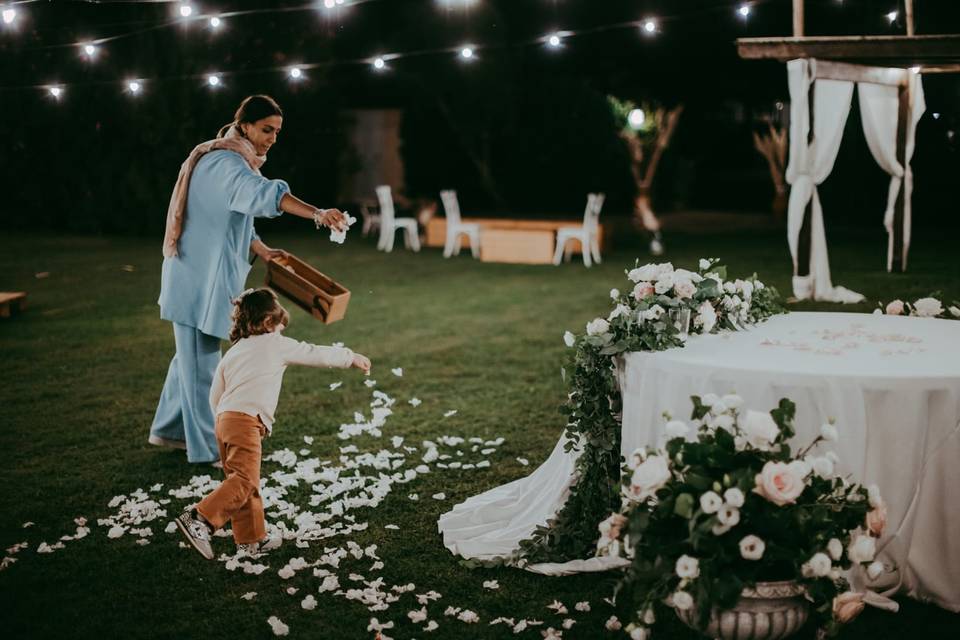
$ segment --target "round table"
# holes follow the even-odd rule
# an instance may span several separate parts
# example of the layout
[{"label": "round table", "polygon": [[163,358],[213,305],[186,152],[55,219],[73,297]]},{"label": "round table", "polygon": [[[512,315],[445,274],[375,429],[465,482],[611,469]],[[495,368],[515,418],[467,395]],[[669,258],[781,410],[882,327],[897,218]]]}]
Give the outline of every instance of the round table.
[{"label": "round table", "polygon": [[623,396],[623,453],[628,456],[636,447],[662,444],[666,412],[678,419],[689,419],[692,408],[690,395],[737,393],[745,399],[745,407],[765,411],[776,407],[780,398],[787,397],[797,404],[795,444],[805,446],[819,433],[820,424],[834,418],[841,437],[829,446],[840,456],[838,470],[865,484],[877,484],[888,506],[888,526],[881,543],[886,558],[896,564],[901,588],[914,597],[933,601],[945,608],[960,611],[960,520],[956,510],[960,481],[960,321],[845,313],[797,313],[778,316],[749,330],[691,337],[683,348],[625,354],[619,377]]}]

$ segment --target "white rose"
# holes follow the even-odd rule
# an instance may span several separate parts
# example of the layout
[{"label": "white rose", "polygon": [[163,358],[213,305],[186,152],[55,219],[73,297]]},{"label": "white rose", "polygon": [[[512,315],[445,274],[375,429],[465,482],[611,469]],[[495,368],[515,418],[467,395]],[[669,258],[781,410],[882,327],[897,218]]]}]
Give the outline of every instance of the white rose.
[{"label": "white rose", "polygon": [[710,411],[714,416],[718,416],[726,412],[728,408],[722,400],[719,399],[711,405]]},{"label": "white rose", "polygon": [[875,509],[880,507],[883,503],[881,495],[878,486],[874,484],[867,486],[868,494],[868,498],[870,506]]},{"label": "white rose", "polygon": [[829,441],[837,441],[839,436],[836,428],[833,424],[827,423],[823,423],[820,428],[820,433],[824,440]]},{"label": "white rose", "polygon": [[700,270],[705,271],[705,270],[710,268],[711,264],[710,260],[705,259],[701,258],[698,263]]},{"label": "white rose", "polygon": [[724,534],[730,530],[732,526],[727,525],[717,522],[712,526],[711,531],[714,535],[719,536]]},{"label": "white rose", "polygon": [[652,495],[669,481],[671,476],[667,460],[661,455],[651,455],[641,464],[636,467],[632,476],[630,490],[633,497],[638,500],[643,500]]},{"label": "white rose", "polygon": [[657,294],[664,294],[670,290],[674,285],[673,273],[668,273],[661,276],[657,281],[654,288]]},{"label": "white rose", "polygon": [[751,301],[752,295],[754,288],[753,283],[749,281],[738,281],[741,285],[741,289],[743,296],[746,301]]},{"label": "white rose", "polygon": [[753,410],[748,410],[745,419],[741,425],[742,430],[748,442],[755,448],[761,450],[769,450],[772,444],[779,434],[779,429],[769,412],[760,412]]},{"label": "white rose", "polygon": [[878,561],[874,561],[868,566],[866,571],[868,576],[871,580],[876,580],[884,573],[885,569],[884,565]]},{"label": "white rose", "polygon": [[716,325],[717,317],[715,310],[709,301],[705,301],[698,309],[698,314],[695,320],[695,325],[702,326],[703,333],[710,333]]},{"label": "white rose", "polygon": [[606,621],[605,625],[606,629],[612,631],[617,631],[621,629],[622,625],[616,616],[612,616]]},{"label": "white rose", "polygon": [[921,317],[934,317],[939,315],[943,312],[943,308],[941,302],[933,298],[927,297],[918,300],[913,304],[915,315]]},{"label": "white rose", "polygon": [[674,290],[677,297],[683,299],[690,299],[696,292],[696,287],[692,282],[687,281],[675,284]]},{"label": "white rose", "polygon": [[956,306],[950,306],[948,309],[951,315],[955,317],[960,318],[960,309]]},{"label": "white rose", "polygon": [[814,576],[819,577],[826,576],[831,572],[832,564],[829,556],[821,552],[817,552],[808,562],[808,563]]},{"label": "white rose", "polygon": [[734,487],[729,489],[724,492],[724,499],[725,503],[733,507],[739,508],[743,506],[745,499],[743,492],[738,488]]},{"label": "white rose", "polygon": [[739,544],[741,555],[744,559],[751,560],[758,560],[762,558],[765,548],[765,544],[762,539],[754,535],[749,535],[742,538]]},{"label": "white rose", "polygon": [[834,464],[830,459],[824,456],[825,457],[812,457],[808,460],[813,472],[819,477],[825,479],[829,479],[833,476],[834,470]]},{"label": "white rose", "polygon": [[628,273],[628,278],[635,283],[642,281],[652,281],[657,279],[659,275],[659,269],[657,265],[653,264],[648,264],[632,270]]},{"label": "white rose", "polygon": [[727,527],[732,527],[737,525],[740,520],[740,513],[739,509],[733,506],[724,504],[717,513],[717,517],[721,524]]},{"label": "white rose", "polygon": [[847,550],[847,554],[851,562],[858,563],[869,562],[873,560],[876,552],[876,543],[873,537],[865,535],[858,535],[851,543]]},{"label": "white rose", "polygon": [[733,394],[725,394],[721,399],[725,406],[732,410],[738,409],[742,406],[744,401],[739,395]]},{"label": "white rose", "polygon": [[665,312],[664,308],[659,305],[655,304],[645,311],[643,313],[644,319],[649,320],[656,320],[663,316]]},{"label": "white rose", "polygon": [[674,272],[674,267],[672,263],[666,262],[668,263],[661,263],[656,265],[657,269],[658,277],[663,277]]},{"label": "white rose", "polygon": [[707,393],[701,397],[701,402],[704,406],[708,406],[708,407],[713,405],[719,401],[719,397],[715,394],[711,393]]},{"label": "white rose", "polygon": [[699,502],[704,513],[711,514],[715,513],[720,509],[723,504],[722,498],[716,493],[712,491],[710,491],[701,495]]},{"label": "white rose", "polygon": [[620,295],[620,293],[618,289],[614,288],[610,290],[610,295],[611,299],[617,299]]},{"label": "white rose", "polygon": [[839,456],[833,451],[829,451],[825,454],[825,458],[826,457],[832,461],[835,465],[839,463]]},{"label": "white rose", "polygon": [[689,434],[690,429],[687,424],[681,421],[674,420],[667,423],[665,430],[666,435],[668,439],[684,438]]},{"label": "white rose", "polygon": [[592,336],[606,334],[609,330],[609,323],[605,320],[601,318],[596,318],[592,321],[586,324],[586,328],[587,334]]},{"label": "white rose", "polygon": [[828,552],[832,559],[836,561],[840,560],[842,556],[843,550],[842,542],[836,538],[832,538],[828,543],[827,548]]},{"label": "white rose", "polygon": [[675,568],[677,576],[683,579],[696,579],[699,575],[699,563],[698,559],[685,555],[683,555],[677,560]]},{"label": "white rose", "polygon": [[564,332],[563,340],[567,347],[573,347],[575,343],[576,339],[574,335],[569,331]]},{"label": "white rose", "polygon": [[672,599],[673,606],[682,611],[688,610],[693,606],[694,602],[692,596],[688,593],[684,591],[678,591],[673,594]]},{"label": "white rose", "polygon": [[724,430],[732,433],[734,422],[734,418],[729,415],[725,414],[716,417],[713,421],[713,426]]}]

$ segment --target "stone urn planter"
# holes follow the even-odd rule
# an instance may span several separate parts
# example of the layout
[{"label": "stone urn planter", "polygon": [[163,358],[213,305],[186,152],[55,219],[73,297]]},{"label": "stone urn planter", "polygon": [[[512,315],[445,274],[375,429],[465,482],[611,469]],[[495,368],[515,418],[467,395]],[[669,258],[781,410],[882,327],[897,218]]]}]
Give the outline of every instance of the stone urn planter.
[{"label": "stone urn planter", "polygon": [[677,610],[678,617],[690,627],[712,638],[726,640],[779,640],[790,636],[799,631],[806,621],[809,613],[809,602],[805,599],[803,588],[795,581],[759,582],[755,587],[743,589],[740,599],[733,608],[726,610],[713,610],[706,626],[697,625],[695,607],[684,611]]}]

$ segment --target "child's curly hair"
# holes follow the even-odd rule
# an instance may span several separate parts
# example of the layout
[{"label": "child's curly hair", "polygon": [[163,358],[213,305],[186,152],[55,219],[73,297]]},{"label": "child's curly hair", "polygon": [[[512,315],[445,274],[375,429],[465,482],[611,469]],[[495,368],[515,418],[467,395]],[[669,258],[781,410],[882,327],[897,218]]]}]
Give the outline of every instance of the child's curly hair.
[{"label": "child's curly hair", "polygon": [[275,293],[268,288],[249,289],[233,301],[234,308],[232,316],[232,325],[229,335],[230,343],[235,343],[241,339],[271,332],[280,324],[287,326],[290,320],[289,314],[279,302]]}]

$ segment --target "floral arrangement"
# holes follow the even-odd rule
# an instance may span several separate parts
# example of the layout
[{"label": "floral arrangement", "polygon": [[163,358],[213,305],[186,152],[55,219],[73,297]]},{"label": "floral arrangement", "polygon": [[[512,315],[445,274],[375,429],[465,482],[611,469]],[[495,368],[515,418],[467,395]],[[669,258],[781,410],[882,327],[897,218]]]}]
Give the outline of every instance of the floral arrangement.
[{"label": "floral arrangement", "polygon": [[697,271],[675,268],[671,263],[638,265],[625,272],[630,288],[610,290],[612,309],[606,317],[599,317],[587,323],[584,334],[565,333],[564,340],[573,353],[572,362],[563,370],[571,388],[562,411],[567,417],[567,450],[583,449],[576,466],[578,479],[563,509],[545,526],[537,528],[530,539],[521,543],[519,558],[528,561],[559,561],[586,557],[594,552],[597,538],[596,524],[619,507],[621,466],[619,413],[621,409],[620,392],[614,375],[613,358],[628,351],[654,351],[683,346],[688,335],[740,329],[785,311],[777,290],[764,285],[755,275],[746,279],[727,279],[727,268],[714,259],[700,259]]},{"label": "floral arrangement", "polygon": [[873,314],[900,315],[905,315],[917,317],[939,317],[960,319],[960,302],[955,301],[946,308],[939,298],[939,293],[936,292],[927,297],[919,299],[912,303],[897,299],[886,304],[878,303],[879,307]]},{"label": "floral arrangement", "polygon": [[795,405],[786,398],[771,412],[741,411],[743,402],[738,395],[693,397],[692,422],[668,421],[663,449],[638,449],[628,460],[621,488],[622,508],[599,525],[598,553],[621,555],[632,561],[617,591],[636,612],[635,637],[644,637],[664,606],[690,613],[703,626],[714,609],[728,609],[735,605],[744,587],[751,587],[760,581],[798,580],[812,603],[812,616],[828,635],[835,635],[841,624],[852,620],[863,608],[862,595],[848,591],[844,573],[854,566],[861,566],[874,579],[885,570],[875,558],[877,539],[885,527],[886,509],[877,488],[852,484],[834,472],[838,459],[834,452],[815,453],[821,444],[838,439],[836,426],[826,423],[810,445],[795,453],[787,442],[794,436]]}]

